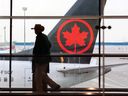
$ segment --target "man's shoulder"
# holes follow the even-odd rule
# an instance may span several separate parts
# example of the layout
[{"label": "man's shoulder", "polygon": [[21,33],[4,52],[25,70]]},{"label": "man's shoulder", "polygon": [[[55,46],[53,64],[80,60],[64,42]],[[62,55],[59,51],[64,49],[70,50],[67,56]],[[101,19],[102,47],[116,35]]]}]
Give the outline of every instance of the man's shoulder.
[{"label": "man's shoulder", "polygon": [[38,36],[37,34],[37,39],[38,37],[41,38],[47,38],[47,35],[43,34],[39,34]]},{"label": "man's shoulder", "polygon": [[47,35],[43,33],[39,36],[41,36],[47,38]]}]

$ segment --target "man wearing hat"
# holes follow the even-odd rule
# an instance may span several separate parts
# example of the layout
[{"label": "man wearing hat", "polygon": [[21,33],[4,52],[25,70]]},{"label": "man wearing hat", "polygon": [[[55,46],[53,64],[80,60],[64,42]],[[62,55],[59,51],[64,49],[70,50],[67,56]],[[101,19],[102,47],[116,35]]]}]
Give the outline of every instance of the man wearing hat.
[{"label": "man wearing hat", "polygon": [[49,42],[48,37],[44,34],[41,32],[44,31],[44,26],[43,26],[40,24],[35,24],[35,27],[30,29],[34,29],[36,36],[37,34],[35,44],[33,50],[32,68],[33,76],[33,88],[35,92],[42,93],[40,92],[45,92],[45,91],[47,88],[47,84],[51,87],[56,90],[57,89],[61,87],[50,78],[49,77],[47,74],[49,71],[49,63],[51,59],[50,57],[50,53],[51,43]]}]

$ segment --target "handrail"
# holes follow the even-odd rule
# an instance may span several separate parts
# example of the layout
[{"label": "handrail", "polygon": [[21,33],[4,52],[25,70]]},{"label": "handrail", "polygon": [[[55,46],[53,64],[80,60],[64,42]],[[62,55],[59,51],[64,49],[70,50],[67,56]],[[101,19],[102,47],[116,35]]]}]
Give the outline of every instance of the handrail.
[{"label": "handrail", "polygon": [[[103,56],[104,55],[104,57],[124,57],[128,57],[128,54],[55,54],[51,54],[50,56],[53,57],[103,57]],[[11,54],[13,55],[7,54],[0,54],[0,57],[11,57],[9,56],[14,57],[33,57],[33,55],[23,54]],[[50,55],[46,55],[45,55],[43,56],[37,56],[40,57],[46,57],[49,56]]]},{"label": "handrail", "polygon": [[[101,91],[102,93],[103,88],[61,88],[57,90],[57,91],[80,91],[83,92],[81,91],[88,92],[100,92]],[[32,91],[32,88],[0,88],[0,91]],[[107,92],[128,92],[128,88],[105,88],[103,89]],[[50,88],[49,88],[45,91],[56,91],[56,90],[54,90]]]},{"label": "handrail", "polygon": [[[1,96],[9,96],[7,95],[11,96],[15,96],[13,95],[18,96],[105,96],[103,95],[108,96],[128,96],[128,89],[122,88],[105,88],[104,91],[105,89],[105,93],[103,93],[103,89],[102,88],[61,88],[58,90],[53,92],[43,93],[37,93],[32,91],[32,88],[0,88],[0,91],[3,91],[1,92],[0,93]],[[46,90],[49,91],[51,91],[51,89]]]}]

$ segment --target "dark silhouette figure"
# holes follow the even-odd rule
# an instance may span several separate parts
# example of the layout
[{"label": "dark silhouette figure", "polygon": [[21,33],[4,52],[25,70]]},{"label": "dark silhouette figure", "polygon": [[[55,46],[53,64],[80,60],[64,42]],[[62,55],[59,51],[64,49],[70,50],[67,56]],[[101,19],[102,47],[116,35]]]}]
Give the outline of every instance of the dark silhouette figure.
[{"label": "dark silhouette figure", "polygon": [[47,85],[48,85],[55,90],[56,90],[61,87],[51,79],[47,74],[49,71],[49,62],[51,61],[50,54],[51,43],[49,42],[48,37],[44,34],[41,32],[44,31],[44,27],[40,24],[35,24],[35,27],[30,29],[34,29],[35,31],[36,36],[37,34],[36,38],[35,45],[33,49],[32,67],[33,77],[33,87],[34,91],[39,93],[42,92],[46,92],[45,90],[47,89]]}]

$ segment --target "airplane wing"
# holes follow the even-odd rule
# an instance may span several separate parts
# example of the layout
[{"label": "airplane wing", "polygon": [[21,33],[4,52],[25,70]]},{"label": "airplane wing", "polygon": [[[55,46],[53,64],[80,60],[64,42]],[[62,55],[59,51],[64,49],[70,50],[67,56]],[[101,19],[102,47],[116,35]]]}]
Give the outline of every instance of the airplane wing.
[{"label": "airplane wing", "polygon": [[[79,74],[92,72],[95,71],[97,71],[99,67],[98,65],[94,65],[92,66],[88,66],[82,67],[84,66],[81,67],[79,66],[75,68],[65,68],[57,70],[59,72],[61,72],[65,74],[66,72],[67,74],[70,73],[71,74],[75,72],[75,73]],[[106,73],[110,72],[112,67],[115,67],[124,65],[128,65],[128,63],[119,63],[121,64],[117,64],[105,65],[104,69],[105,67],[105,73]],[[103,68],[103,66],[100,67]]]}]

